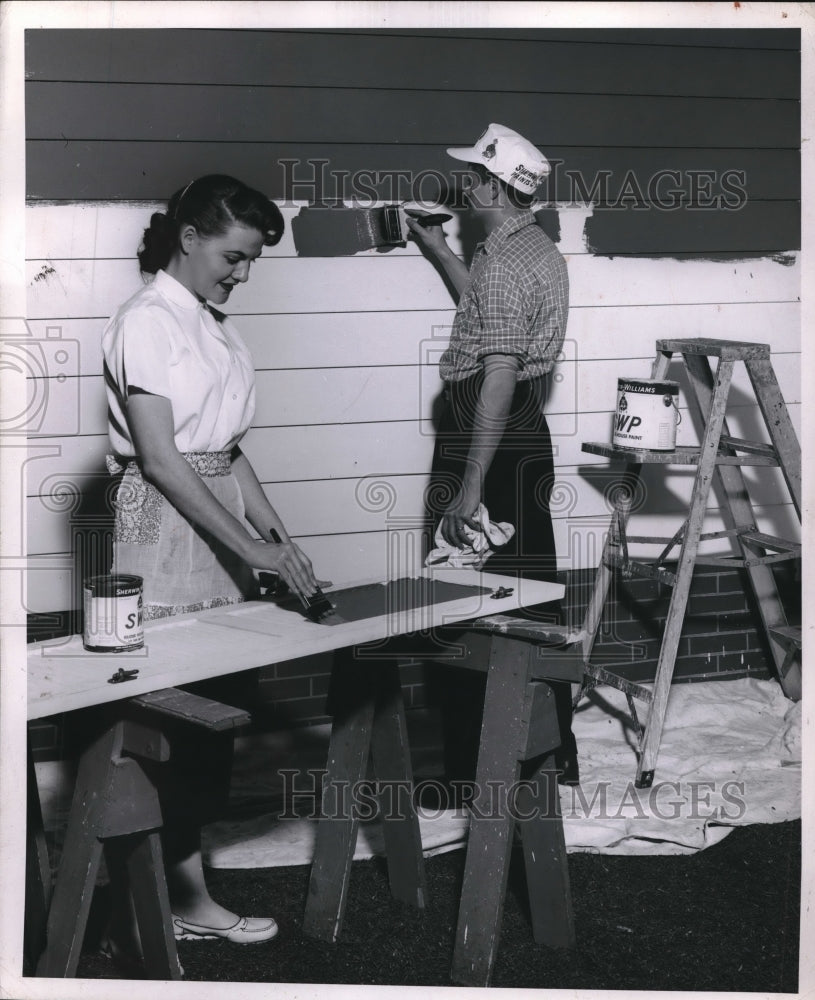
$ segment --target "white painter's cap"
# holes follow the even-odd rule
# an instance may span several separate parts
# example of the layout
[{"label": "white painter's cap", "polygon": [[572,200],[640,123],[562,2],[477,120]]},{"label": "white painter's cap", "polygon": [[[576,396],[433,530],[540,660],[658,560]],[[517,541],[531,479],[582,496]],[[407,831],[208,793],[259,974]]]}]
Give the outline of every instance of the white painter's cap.
[{"label": "white painter's cap", "polygon": [[533,194],[542,181],[552,171],[549,162],[535,146],[518,133],[503,125],[492,123],[472,147],[453,147],[446,150],[450,156],[461,161],[481,164],[490,172],[509,185],[524,193]]}]

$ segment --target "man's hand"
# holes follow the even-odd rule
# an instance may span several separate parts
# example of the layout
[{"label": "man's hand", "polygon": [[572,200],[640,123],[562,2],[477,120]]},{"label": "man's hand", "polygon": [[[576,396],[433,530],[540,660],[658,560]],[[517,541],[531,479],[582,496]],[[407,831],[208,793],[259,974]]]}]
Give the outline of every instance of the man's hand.
[{"label": "man's hand", "polygon": [[471,541],[464,530],[465,525],[479,532],[481,526],[475,515],[481,501],[479,490],[464,486],[456,495],[443,514],[440,525],[442,536],[450,545],[463,548],[470,545]]},{"label": "man's hand", "polygon": [[423,226],[416,220],[407,216],[407,225],[416,243],[423,247],[434,256],[438,257],[449,250],[444,232],[441,225]]},{"label": "man's hand", "polygon": [[[466,266],[447,244],[444,232],[441,225],[422,225],[408,215],[406,219],[410,234],[419,247],[441,267],[449,282],[453,296],[457,302],[469,282],[469,272]],[[426,215],[433,213],[420,213]]]}]

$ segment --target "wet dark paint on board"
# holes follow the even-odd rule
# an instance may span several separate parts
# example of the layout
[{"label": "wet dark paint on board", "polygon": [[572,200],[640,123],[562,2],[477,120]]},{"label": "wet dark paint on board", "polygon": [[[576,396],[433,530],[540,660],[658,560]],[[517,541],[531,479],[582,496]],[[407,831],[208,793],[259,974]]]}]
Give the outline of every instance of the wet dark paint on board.
[{"label": "wet dark paint on board", "polygon": [[[403,613],[416,608],[429,607],[454,600],[490,594],[489,588],[429,579],[423,577],[411,578],[405,577],[379,584],[363,584],[331,591],[326,594],[335,608],[340,620],[344,622],[361,621],[386,615]],[[280,605],[301,612],[301,606],[298,599],[289,594],[275,601]]]}]

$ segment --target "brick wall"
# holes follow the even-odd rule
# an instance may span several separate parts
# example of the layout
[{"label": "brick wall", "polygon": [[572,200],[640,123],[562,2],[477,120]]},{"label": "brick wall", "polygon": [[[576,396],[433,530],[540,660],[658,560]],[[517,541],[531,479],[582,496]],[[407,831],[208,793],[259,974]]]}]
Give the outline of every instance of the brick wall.
[{"label": "brick wall", "polygon": [[[771,660],[765,652],[763,636],[740,573],[735,570],[700,569],[695,573],[674,675],[677,682],[771,676]],[[636,579],[614,582],[595,646],[593,661],[633,681],[653,681],[670,592],[650,579]],[[282,729],[328,721],[326,706],[331,665],[331,654],[267,666],[260,671],[259,704],[253,715],[259,729]],[[432,669],[419,662],[406,662],[401,669],[406,709],[419,710],[433,705]],[[36,760],[56,759],[68,751],[60,717],[36,721],[31,727],[32,746]],[[562,573],[567,589],[565,602],[571,625],[580,625],[591,591],[594,569]],[[31,617],[30,639],[41,639],[81,629],[74,616],[67,614]],[[790,570],[779,572],[779,584],[791,622],[799,619],[799,581]]]},{"label": "brick wall", "polygon": [[[758,617],[752,607],[739,571],[698,570],[694,577],[674,671],[675,681],[723,679],[748,676],[769,677],[770,665]],[[631,680],[645,682],[654,680],[670,593],[653,580],[638,578],[625,581],[615,580],[593,653],[591,661]],[[594,571],[572,573],[569,593],[577,624],[588,599]]]}]

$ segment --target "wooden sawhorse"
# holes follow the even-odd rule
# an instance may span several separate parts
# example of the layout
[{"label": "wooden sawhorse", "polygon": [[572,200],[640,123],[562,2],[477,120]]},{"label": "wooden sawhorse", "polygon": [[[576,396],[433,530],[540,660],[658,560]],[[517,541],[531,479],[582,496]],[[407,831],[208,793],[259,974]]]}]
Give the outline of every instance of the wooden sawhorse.
[{"label": "wooden sawhorse", "polygon": [[[249,721],[247,713],[177,689],[167,689],[116,703],[113,716],[80,758],[61,861],[52,894],[36,786],[29,787],[29,856],[27,870],[26,947],[37,976],[53,978],[75,977],[87,924],[93,892],[103,849],[112,881],[116,880],[118,890],[127,872],[142,945],[146,978],[178,981],[182,976],[175,944],[160,841],[162,819],[157,790],[138,760],[167,761],[171,755],[165,726],[182,720],[216,732],[228,731]],[[29,781],[36,782],[33,764],[29,763]]]},{"label": "wooden sawhorse", "polygon": [[[574,927],[554,752],[561,742],[550,680],[580,681],[583,668],[576,651],[546,648],[526,621],[514,635],[510,619],[498,618],[469,624],[464,631],[445,628],[443,653],[437,645],[429,650],[433,660],[487,672],[484,712],[451,979],[465,985],[488,986],[497,950],[515,823],[521,834],[535,941],[553,947],[574,946]],[[334,715],[325,782],[303,928],[307,934],[333,943],[341,931],[359,820],[353,808],[353,788],[366,779],[369,752],[381,805],[390,885],[394,897],[423,909],[427,896],[419,825],[412,799],[412,774],[397,659],[356,659],[351,653],[336,657],[332,681]],[[393,788],[408,788],[397,809],[392,809]]]}]

